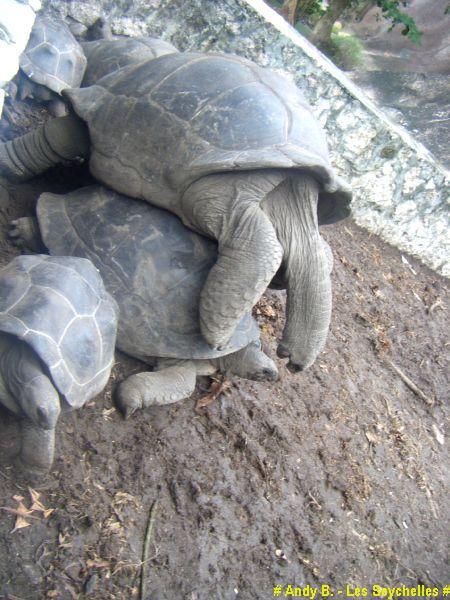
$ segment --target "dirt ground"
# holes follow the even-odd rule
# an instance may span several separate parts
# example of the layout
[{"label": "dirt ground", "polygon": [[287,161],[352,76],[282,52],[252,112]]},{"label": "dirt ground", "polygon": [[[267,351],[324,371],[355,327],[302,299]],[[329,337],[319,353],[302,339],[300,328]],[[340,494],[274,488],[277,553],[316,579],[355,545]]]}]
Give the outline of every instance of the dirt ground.
[{"label": "dirt ground", "polygon": [[[337,594],[347,586],[448,585],[448,452],[444,436],[448,417],[445,355],[448,348],[448,286],[443,278],[348,221],[322,230],[334,253],[334,312],[326,349],[309,371],[294,375],[278,360],[281,377],[274,385],[231,379],[221,395],[207,407],[196,408],[197,400],[208,392],[212,381],[204,377],[192,398],[182,403],[141,412],[125,422],[111,404],[115,386],[126,374],[146,368],[119,353],[110,384],[104,393],[79,411],[65,413],[58,423],[55,466],[46,480],[34,486],[34,508],[29,489],[10,466],[18,445],[18,422],[3,410],[0,415],[0,595],[4,599],[139,599],[141,571],[144,567],[145,598],[194,600],[273,599],[275,586],[310,586],[331,585]],[[8,220],[30,213],[41,191],[61,191],[79,186],[86,177],[84,168],[60,168],[28,185],[0,187],[0,265],[6,264],[17,251],[5,239]],[[284,293],[270,291],[255,310],[266,346],[273,357],[283,325]],[[35,107],[8,105],[1,134],[4,140],[18,134],[41,118]],[[144,538],[149,542],[148,560],[142,565]],[[405,374],[423,394],[419,395],[405,384]]]}]

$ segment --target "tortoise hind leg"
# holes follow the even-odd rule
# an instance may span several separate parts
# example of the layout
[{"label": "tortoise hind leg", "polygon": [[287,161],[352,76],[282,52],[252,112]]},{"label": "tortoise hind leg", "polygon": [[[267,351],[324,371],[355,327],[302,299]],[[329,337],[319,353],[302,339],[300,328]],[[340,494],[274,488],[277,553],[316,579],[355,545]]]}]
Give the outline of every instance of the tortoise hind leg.
[{"label": "tortoise hind leg", "polygon": [[8,236],[11,243],[16,246],[34,253],[38,253],[47,252],[41,236],[37,219],[33,217],[24,217],[11,221],[9,228]]},{"label": "tortoise hind leg", "polygon": [[161,405],[174,403],[190,396],[194,392],[197,373],[195,365],[192,361],[185,361],[180,364],[157,371],[139,373],[131,376],[118,386],[116,394],[116,404],[126,419],[138,409],[156,405]]}]

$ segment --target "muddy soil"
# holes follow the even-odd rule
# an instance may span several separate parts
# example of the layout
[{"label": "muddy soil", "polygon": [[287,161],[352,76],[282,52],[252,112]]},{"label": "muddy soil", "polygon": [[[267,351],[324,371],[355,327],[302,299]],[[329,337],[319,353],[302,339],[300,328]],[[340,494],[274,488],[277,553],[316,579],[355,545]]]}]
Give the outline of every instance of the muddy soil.
[{"label": "muddy soil", "polygon": [[[39,504],[32,505],[30,490],[10,466],[18,445],[18,422],[3,410],[0,419],[0,597],[8,599],[139,599],[143,549],[148,523],[152,521],[143,597],[153,599],[273,599],[275,585],[315,586],[326,584],[345,591],[345,586],[447,584],[448,504],[448,456],[445,432],[448,416],[445,354],[448,349],[448,289],[445,279],[349,222],[322,229],[334,252],[334,312],[326,349],[310,370],[293,376],[278,359],[281,377],[275,384],[249,382],[235,378],[224,383],[221,395],[207,407],[199,408],[196,402],[210,391],[211,380],[202,378],[193,397],[183,403],[151,409],[124,421],[112,404],[115,385],[127,374],[145,369],[144,365],[119,353],[111,381],[104,393],[79,411],[64,413],[58,424],[56,459],[49,477],[31,489]],[[5,240],[9,219],[31,213],[39,192],[77,188],[87,177],[84,168],[61,168],[27,185],[0,186],[0,265],[19,252]],[[273,357],[282,330],[285,301],[283,292],[269,292],[255,309],[265,345]],[[28,105],[8,106],[2,135],[5,140],[44,116]],[[3,507],[28,511],[23,519]],[[420,395],[405,384],[405,375],[417,386]]]}]

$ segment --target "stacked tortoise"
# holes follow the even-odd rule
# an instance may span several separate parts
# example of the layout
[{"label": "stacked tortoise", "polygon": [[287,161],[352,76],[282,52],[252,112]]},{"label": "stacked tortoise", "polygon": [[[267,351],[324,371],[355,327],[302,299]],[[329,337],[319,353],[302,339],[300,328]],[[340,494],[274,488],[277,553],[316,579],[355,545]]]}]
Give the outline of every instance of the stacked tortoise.
[{"label": "stacked tortoise", "polygon": [[138,408],[175,402],[189,396],[194,390],[197,375],[211,375],[218,370],[254,380],[276,380],[278,373],[275,364],[260,348],[259,329],[250,314],[244,315],[234,333],[226,350],[213,350],[205,342],[200,332],[198,318],[199,295],[207,275],[217,256],[216,244],[186,229],[174,215],[99,186],[91,186],[64,195],[42,194],[36,207],[42,241],[29,238],[32,228],[29,217],[15,221],[11,232],[14,237],[25,235],[25,242],[33,248],[43,242],[51,254],[81,256],[88,258],[97,266],[107,289],[116,300],[120,310],[116,346],[128,354],[157,367],[156,371],[133,375],[118,387],[117,401],[126,418]]},{"label": "stacked tortoise", "polygon": [[349,215],[350,194],[346,186],[333,172],[324,135],[300,91],[287,79],[238,56],[213,54],[175,53],[121,68],[88,88],[65,90],[75,113],[63,120],[46,124],[39,130],[0,146],[0,169],[8,177],[31,177],[49,166],[50,157],[88,155],[92,174],[110,187],[174,212],[191,229],[218,241],[218,257],[207,278],[200,297],[200,323],[203,337],[214,348],[225,348],[240,319],[254,304],[274,277],[287,288],[287,319],[278,355],[289,358],[288,366],[295,371],[310,366],[325,344],[331,313],[331,286],[327,254],[317,225],[332,223]]},{"label": "stacked tortoise", "polygon": [[0,403],[22,419],[22,443],[18,462],[29,474],[38,474],[51,468],[54,454],[55,429],[61,408],[60,397],[69,407],[78,408],[102,391],[108,380],[113,362],[117,322],[117,306],[105,289],[97,271],[90,261],[83,258],[38,256],[18,256],[0,271]]}]

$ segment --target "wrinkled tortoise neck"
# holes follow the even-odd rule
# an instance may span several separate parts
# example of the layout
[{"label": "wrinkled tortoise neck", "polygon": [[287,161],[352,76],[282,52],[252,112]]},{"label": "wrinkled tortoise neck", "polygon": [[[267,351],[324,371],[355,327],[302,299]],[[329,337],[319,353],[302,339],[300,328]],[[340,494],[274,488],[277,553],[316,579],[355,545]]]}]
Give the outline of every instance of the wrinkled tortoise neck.
[{"label": "wrinkled tortoise neck", "polygon": [[73,113],[66,116],[53,119],[46,122],[34,130],[13,140],[0,144],[0,174],[12,181],[24,181],[42,173],[55,165],[79,158],[87,158],[89,154],[90,142],[87,125]]}]

